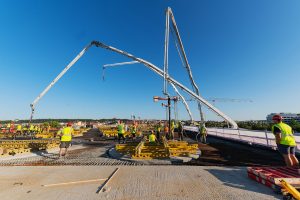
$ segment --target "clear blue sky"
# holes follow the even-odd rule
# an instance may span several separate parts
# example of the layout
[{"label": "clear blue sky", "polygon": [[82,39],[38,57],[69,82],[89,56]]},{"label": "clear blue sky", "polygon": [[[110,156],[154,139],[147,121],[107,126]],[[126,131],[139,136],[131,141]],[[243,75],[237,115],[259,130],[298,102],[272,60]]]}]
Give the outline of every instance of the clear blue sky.
[{"label": "clear blue sky", "polygon": [[[38,1],[0,0],[0,89],[1,93],[0,104],[0,119],[27,119],[30,114],[30,104],[36,97],[77,54],[90,41],[97,40],[121,49],[143,58],[161,67],[163,66],[165,10],[169,5],[174,13],[195,79],[198,84],[203,97],[236,98],[251,98],[254,103],[216,103],[217,107],[236,120],[264,119],[269,112],[300,112],[300,97],[299,86],[300,64],[300,1],[261,0],[243,1],[239,0],[187,1],[178,0],[166,1],[135,0],[85,1]],[[35,118],[107,118],[116,117],[129,118],[132,113],[143,118],[164,118],[163,108],[159,104],[153,102],[152,97],[156,95],[162,95],[162,79],[142,65],[133,65],[105,70],[106,80],[102,82],[102,65],[130,60],[114,53],[93,47],[44,97],[37,105]],[[170,74],[178,80],[190,87],[188,79],[176,51],[173,38],[170,39]],[[179,108],[179,117],[187,120],[187,114],[181,104]],[[195,117],[200,119],[195,103],[190,104]],[[215,119],[215,115],[206,110],[206,119]]]}]

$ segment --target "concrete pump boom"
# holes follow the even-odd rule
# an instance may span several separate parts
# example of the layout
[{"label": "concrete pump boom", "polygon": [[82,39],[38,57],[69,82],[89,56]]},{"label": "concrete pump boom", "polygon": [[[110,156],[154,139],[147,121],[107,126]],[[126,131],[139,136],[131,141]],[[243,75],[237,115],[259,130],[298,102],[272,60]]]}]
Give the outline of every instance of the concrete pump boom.
[{"label": "concrete pump boom", "polygon": [[[181,94],[173,83],[171,83],[171,85],[175,91],[182,100],[182,102],[184,105],[189,115],[191,121],[193,122],[194,120],[191,112],[187,103],[185,99]],[[111,64],[107,64],[103,65],[103,70],[108,67],[122,66],[123,65],[136,64],[140,62],[137,61],[133,61],[129,62],[124,62]]]},{"label": "concrete pump boom", "polygon": [[[100,47],[117,53],[127,57],[135,61],[137,61],[143,64],[150,69],[159,75],[163,77],[164,77],[164,71],[159,68],[153,64],[143,59],[135,57],[135,56],[126,52],[100,42],[96,41],[93,41],[83,49],[67,66],[46,88],[33,102],[30,106],[31,106],[32,109],[31,118],[32,120],[35,106],[38,102],[54,85],[73,65],[77,62],[90,47],[94,45],[97,47]],[[220,116],[226,121],[231,124],[233,128],[237,129],[238,127],[236,123],[236,122],[216,108],[204,99],[174,79],[168,75],[167,80],[170,84],[171,83],[185,91],[194,98],[198,101],[201,102],[218,115]]]},{"label": "concrete pump boom", "polygon": [[[174,15],[170,7],[168,7],[166,11],[166,22],[165,41],[165,49],[164,68],[164,93],[167,89],[166,83],[166,79],[168,75],[168,47],[169,43],[170,23],[170,19],[168,18],[171,18],[172,25],[176,35],[177,41],[179,42],[179,46],[182,54],[184,58],[184,63],[185,67],[187,70],[192,86],[194,93],[195,91],[197,95],[200,96],[199,90],[193,78],[191,69],[185,52],[184,48],[179,32],[175,19]],[[204,115],[202,109],[201,103],[198,100],[198,107],[200,114],[201,122],[204,123]],[[177,48],[177,43],[176,46]],[[182,60],[181,56],[180,57]]]}]

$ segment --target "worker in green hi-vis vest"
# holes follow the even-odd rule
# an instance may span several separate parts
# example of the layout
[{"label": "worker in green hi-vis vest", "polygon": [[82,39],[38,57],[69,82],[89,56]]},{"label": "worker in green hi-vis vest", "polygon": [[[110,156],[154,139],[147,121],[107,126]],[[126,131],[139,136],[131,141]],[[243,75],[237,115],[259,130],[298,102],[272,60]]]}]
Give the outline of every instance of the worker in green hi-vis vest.
[{"label": "worker in green hi-vis vest", "polygon": [[277,147],[279,152],[281,153],[284,158],[285,162],[288,167],[294,166],[298,166],[299,162],[295,155],[296,145],[297,147],[296,142],[293,135],[293,131],[291,127],[288,125],[282,122],[282,117],[277,114],[272,117],[274,124],[272,127],[272,133],[275,135]]},{"label": "worker in green hi-vis vest", "polygon": [[120,145],[121,141],[122,138],[122,142],[125,143],[125,136],[124,138],[125,131],[125,127],[124,122],[123,124],[121,120],[119,120],[118,123],[117,127],[118,135],[118,141]]},{"label": "worker in green hi-vis vest", "polygon": [[72,123],[70,122],[68,122],[66,127],[62,129],[59,135],[60,135],[60,148],[59,157],[61,157],[66,156],[68,148],[70,147],[73,133],[74,133],[74,131],[72,127]]},{"label": "worker in green hi-vis vest", "polygon": [[207,130],[204,123],[202,124],[200,124],[199,127],[199,134],[200,132],[201,140],[200,138],[201,143],[206,144]]}]

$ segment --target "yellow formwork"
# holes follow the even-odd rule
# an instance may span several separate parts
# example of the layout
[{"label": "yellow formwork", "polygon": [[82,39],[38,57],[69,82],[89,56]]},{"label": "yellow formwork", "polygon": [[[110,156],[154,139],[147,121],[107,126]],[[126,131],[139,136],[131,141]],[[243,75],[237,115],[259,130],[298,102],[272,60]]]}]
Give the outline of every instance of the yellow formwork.
[{"label": "yellow formwork", "polygon": [[127,144],[120,144],[116,145],[116,150],[121,153],[125,153],[130,154],[132,158],[137,159],[143,159],[164,158],[169,158],[172,156],[189,156],[192,154],[196,154],[198,150],[198,144],[189,144],[185,141],[167,141],[165,137],[162,138],[162,144],[151,144],[148,142],[146,137],[144,137],[141,141],[140,143],[135,146]]},{"label": "yellow formwork", "polygon": [[1,148],[0,155],[14,154],[25,153],[32,151],[31,150],[31,149],[42,150],[54,148],[59,146],[59,140],[4,140],[0,141],[0,150]]}]

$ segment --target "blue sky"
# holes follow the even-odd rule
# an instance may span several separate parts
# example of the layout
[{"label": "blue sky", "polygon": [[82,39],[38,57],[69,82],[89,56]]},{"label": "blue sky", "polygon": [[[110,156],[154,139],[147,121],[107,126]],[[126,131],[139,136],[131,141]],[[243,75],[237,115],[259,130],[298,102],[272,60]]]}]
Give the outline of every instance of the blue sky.
[{"label": "blue sky", "polygon": [[[273,112],[293,112],[300,113],[299,92],[300,58],[300,1],[259,0],[245,1],[236,0],[202,1],[198,0],[146,1],[135,0],[123,1],[34,1],[0,0],[0,69],[1,73],[0,84],[1,97],[0,102],[0,120],[9,119],[27,119],[30,114],[30,104],[36,97],[81,50],[90,41],[97,40],[124,50],[147,60],[160,67],[163,67],[165,10],[168,6],[172,8],[196,82],[204,98],[220,98],[253,99],[253,103],[216,102],[216,106],[235,120],[265,119],[266,114]],[[130,61],[126,58],[93,46],[87,53],[37,104],[35,118],[109,118],[113,117],[130,118],[131,113],[144,118],[164,118],[164,111],[160,104],[153,102],[152,97],[156,95],[162,95],[163,80],[148,69],[138,64],[105,70],[105,81],[102,80],[102,65],[110,63]],[[176,51],[173,37],[170,41],[170,75],[190,87],[189,81]],[[179,117],[186,120],[188,116],[183,106],[179,105]],[[195,103],[189,103],[195,118],[200,119]],[[207,119],[219,119],[212,113],[205,109]]]}]

